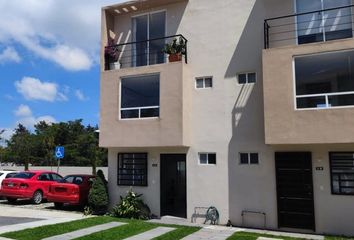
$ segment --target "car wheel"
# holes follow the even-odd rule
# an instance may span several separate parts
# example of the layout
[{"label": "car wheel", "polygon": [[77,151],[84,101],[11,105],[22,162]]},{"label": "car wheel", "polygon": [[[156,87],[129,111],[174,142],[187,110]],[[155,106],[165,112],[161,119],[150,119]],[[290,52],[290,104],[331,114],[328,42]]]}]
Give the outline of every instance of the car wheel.
[{"label": "car wheel", "polygon": [[63,203],[55,202],[54,205],[56,209],[61,209],[63,207]]},{"label": "car wheel", "polygon": [[14,203],[18,200],[16,198],[12,198],[8,197],[7,200],[9,203]]},{"label": "car wheel", "polygon": [[38,190],[36,191],[35,191],[32,198],[32,202],[35,204],[39,204],[41,203],[43,199],[43,195],[42,191]]}]

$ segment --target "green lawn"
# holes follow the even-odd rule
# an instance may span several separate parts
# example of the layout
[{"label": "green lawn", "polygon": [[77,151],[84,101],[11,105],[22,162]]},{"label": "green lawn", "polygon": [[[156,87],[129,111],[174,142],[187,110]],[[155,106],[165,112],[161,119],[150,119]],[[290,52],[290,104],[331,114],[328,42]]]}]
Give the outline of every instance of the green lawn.
[{"label": "green lawn", "polygon": [[[175,227],[176,229],[158,237],[154,240],[177,240],[189,235],[199,230],[201,228],[175,225],[167,225],[145,222],[147,221],[121,219],[109,217],[94,217],[90,218],[64,223],[39,227],[35,228],[2,234],[0,236],[20,240],[39,240],[48,237],[62,234],[85,228],[110,222],[114,221],[119,222],[126,222],[127,224],[80,238],[78,240],[120,240],[150,230],[159,226]],[[242,232],[238,232],[227,239],[229,240],[256,240],[259,236],[276,238],[286,240],[294,240],[299,238],[294,238],[279,236],[274,236],[261,234]],[[326,237],[326,240],[346,240],[350,239],[354,240],[354,238],[330,237]]]},{"label": "green lawn", "polygon": [[13,232],[2,234],[0,236],[20,240],[39,240],[48,237],[66,233],[84,228],[106,223],[114,221],[119,222],[126,222],[128,224],[93,234],[78,239],[81,240],[119,240],[150,230],[159,226],[169,226],[177,229],[155,238],[159,240],[177,240],[182,238],[199,230],[201,228],[175,225],[167,225],[151,223],[143,221],[135,220],[121,219],[109,217],[94,217],[81,220],[73,221],[71,222],[45,226]]}]

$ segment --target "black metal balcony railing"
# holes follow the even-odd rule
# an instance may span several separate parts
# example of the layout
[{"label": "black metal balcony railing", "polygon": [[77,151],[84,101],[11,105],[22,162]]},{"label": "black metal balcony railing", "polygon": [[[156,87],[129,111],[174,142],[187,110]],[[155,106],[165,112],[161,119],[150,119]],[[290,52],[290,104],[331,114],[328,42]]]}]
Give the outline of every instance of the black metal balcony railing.
[{"label": "black metal balcony railing", "polygon": [[301,13],[266,19],[264,22],[264,45],[265,49],[282,46],[328,41],[353,37],[353,5],[331,8],[315,11]]},{"label": "black metal balcony railing", "polygon": [[165,63],[169,62],[169,55],[164,52],[165,45],[173,42],[176,38],[178,44],[181,38],[184,44],[183,54],[180,59],[177,59],[177,61],[184,60],[186,64],[188,61],[188,54],[187,47],[188,41],[183,35],[179,34],[180,35],[166,36],[168,37],[157,38],[141,41],[130,42],[121,44],[113,45],[105,47],[105,70],[109,70],[125,68],[151,65]]}]

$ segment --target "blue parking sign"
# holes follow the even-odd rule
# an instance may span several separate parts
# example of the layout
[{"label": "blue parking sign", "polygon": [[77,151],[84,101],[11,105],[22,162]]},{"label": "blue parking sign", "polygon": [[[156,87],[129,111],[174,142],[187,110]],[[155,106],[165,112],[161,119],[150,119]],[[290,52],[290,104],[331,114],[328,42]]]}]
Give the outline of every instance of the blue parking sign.
[{"label": "blue parking sign", "polygon": [[55,149],[55,155],[54,153],[55,158],[60,159],[64,158],[64,147],[60,146],[57,146]]}]

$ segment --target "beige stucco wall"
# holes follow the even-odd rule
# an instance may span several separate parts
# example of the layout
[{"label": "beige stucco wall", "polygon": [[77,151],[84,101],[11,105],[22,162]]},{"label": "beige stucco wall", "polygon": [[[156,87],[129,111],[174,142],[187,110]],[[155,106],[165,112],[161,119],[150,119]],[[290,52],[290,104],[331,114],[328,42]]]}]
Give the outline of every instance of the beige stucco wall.
[{"label": "beige stucco wall", "polygon": [[[184,77],[187,73],[187,66],[182,62],[176,62],[178,63],[162,64],[151,66],[127,69],[115,70],[102,72],[101,79],[101,93],[100,146],[103,147],[132,147],[130,146],[141,147],[170,146],[189,146],[189,141],[187,127],[188,122],[184,121],[189,113],[188,104],[189,99],[187,93],[190,80]],[[120,90],[120,82],[122,77],[135,76],[143,75],[144,74],[160,74],[160,117],[151,119],[133,119],[135,120],[120,119],[120,98],[119,94]]]},{"label": "beige stucco wall", "polygon": [[348,40],[341,40],[323,43],[308,44],[306,45],[269,49],[263,51],[263,64],[265,120],[265,132],[267,144],[283,144],[328,143],[354,143],[354,108],[321,109],[311,110],[295,110],[295,100],[293,58],[297,56],[343,50],[354,49],[354,39]]}]

